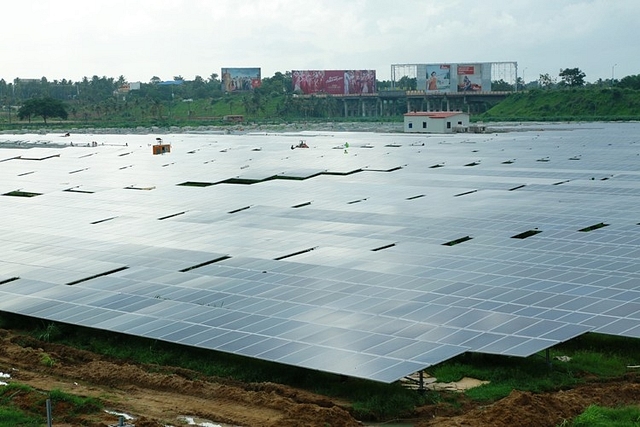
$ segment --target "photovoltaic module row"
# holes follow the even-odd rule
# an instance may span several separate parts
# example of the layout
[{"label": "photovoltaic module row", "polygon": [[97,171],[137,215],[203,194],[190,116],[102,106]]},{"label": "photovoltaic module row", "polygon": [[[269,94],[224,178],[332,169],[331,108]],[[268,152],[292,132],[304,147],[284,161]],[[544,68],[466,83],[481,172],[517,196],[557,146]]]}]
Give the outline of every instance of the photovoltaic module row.
[{"label": "photovoltaic module row", "polygon": [[[53,135],[3,135],[21,141],[20,148],[0,148],[0,296],[0,311],[160,340],[375,381],[390,382],[466,352],[526,357],[588,332],[640,338],[640,206],[636,160],[640,154],[640,125],[631,122],[505,127],[496,133],[437,136],[346,132],[162,135],[172,146],[170,154],[152,155],[153,135],[73,135],[73,141]],[[302,136],[310,149],[290,150]],[[348,142],[349,150],[334,149]],[[98,138],[97,147],[85,143]]]}]

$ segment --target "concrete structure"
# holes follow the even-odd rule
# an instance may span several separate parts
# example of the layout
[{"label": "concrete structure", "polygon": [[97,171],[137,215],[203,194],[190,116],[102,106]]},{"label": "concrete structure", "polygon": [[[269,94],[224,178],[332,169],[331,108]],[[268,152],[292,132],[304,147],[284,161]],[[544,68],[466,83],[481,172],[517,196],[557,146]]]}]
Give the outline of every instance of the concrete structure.
[{"label": "concrete structure", "polygon": [[[406,111],[465,111],[470,114],[482,114],[514,92],[509,91],[497,92],[429,92],[417,90],[406,91],[402,90],[383,90],[376,93],[339,95],[316,94],[312,95],[294,94],[293,97],[305,100],[314,99],[324,101],[337,100],[341,105],[342,117],[389,117],[402,114]],[[339,114],[335,113],[328,114],[327,118]]]},{"label": "concrete structure", "polygon": [[429,112],[420,111],[416,112],[411,112],[404,114],[404,133],[442,133],[467,132],[469,125],[469,114],[461,112]]}]

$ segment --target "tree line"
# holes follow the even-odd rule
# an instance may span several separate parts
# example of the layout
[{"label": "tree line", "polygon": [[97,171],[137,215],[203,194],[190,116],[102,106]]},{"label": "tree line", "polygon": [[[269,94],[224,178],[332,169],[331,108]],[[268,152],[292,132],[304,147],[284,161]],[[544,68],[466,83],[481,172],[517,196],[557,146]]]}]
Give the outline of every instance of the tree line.
[{"label": "tree line", "polygon": [[[12,83],[0,78],[0,104],[5,105],[18,105],[29,98],[48,97],[63,100],[76,100],[80,102],[99,102],[118,95],[118,90],[129,83],[123,75],[117,78],[95,75],[91,78],[85,77],[80,81],[75,82],[67,79],[49,81],[45,76],[40,79],[14,79]],[[139,92],[131,91],[129,95],[163,101],[171,100],[177,96],[186,99],[218,98],[224,95],[218,73],[213,73],[205,78],[197,74],[193,80],[186,80],[181,76],[176,76],[172,79],[183,83],[179,85],[162,85],[162,80],[154,75],[148,83],[141,83]],[[542,74],[534,81],[526,82],[519,76],[515,84],[499,80],[492,82],[492,91],[513,91],[536,87],[547,89],[554,88],[563,88],[615,86],[621,88],[640,89],[640,75],[627,76],[619,80],[609,79],[599,79],[592,83],[587,83],[585,73],[578,68],[567,68],[561,70],[557,77],[547,74]],[[261,87],[255,90],[262,95],[293,93],[292,82],[292,75],[290,71],[283,73],[277,72],[271,77],[263,78]],[[403,75],[397,82],[385,81],[375,81],[378,91],[393,89],[404,90],[417,90],[417,79]]]},{"label": "tree line", "polygon": [[[186,120],[203,116],[217,117],[223,114],[242,114],[253,117],[294,118],[323,118],[341,116],[341,105],[338,100],[330,96],[299,97],[293,90],[291,72],[277,72],[271,77],[262,78],[261,86],[249,92],[224,93],[218,74],[214,73],[205,78],[197,76],[192,80],[186,80],[181,76],[175,76],[171,85],[154,75],[148,83],[141,83],[138,90],[124,90],[129,83],[123,75],[116,78],[95,76],[76,82],[66,79],[49,81],[45,76],[40,79],[17,79],[9,83],[0,78],[0,103],[10,123],[12,119],[30,120],[34,117],[42,117],[44,121],[51,117],[66,118],[70,115],[76,121],[92,121],[115,117],[123,121],[137,121],[152,120],[166,122],[179,115]],[[600,80],[587,84],[585,73],[578,68],[562,69],[557,78],[542,73],[536,81],[526,82],[519,76],[514,84],[499,80],[492,82],[492,91],[516,92],[529,89],[595,88],[612,87],[640,90],[640,75],[627,76],[619,80]],[[378,91],[391,90],[417,90],[417,79],[404,76],[395,82],[385,81],[376,81]],[[397,111],[403,113],[405,106],[399,100]],[[21,108],[12,117],[12,109]],[[61,103],[51,103],[54,99]],[[40,99],[47,102],[32,101]]]}]

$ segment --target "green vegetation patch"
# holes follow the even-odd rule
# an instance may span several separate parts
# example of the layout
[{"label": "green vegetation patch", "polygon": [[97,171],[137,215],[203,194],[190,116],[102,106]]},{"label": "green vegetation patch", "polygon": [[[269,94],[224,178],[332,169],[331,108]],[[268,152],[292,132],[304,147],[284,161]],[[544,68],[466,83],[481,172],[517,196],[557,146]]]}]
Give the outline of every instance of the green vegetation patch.
[{"label": "green vegetation patch", "polygon": [[581,381],[574,372],[564,369],[550,369],[541,356],[533,356],[525,359],[473,353],[463,355],[437,365],[427,370],[430,375],[436,378],[440,382],[456,382],[465,377],[473,378],[490,382],[481,386],[469,389],[465,392],[466,396],[474,400],[491,402],[507,396],[515,389],[524,391],[541,392],[556,390],[565,387],[573,386]]},{"label": "green vegetation patch", "polygon": [[95,398],[79,396],[71,394],[55,389],[49,393],[49,397],[51,400],[53,406],[58,405],[70,407],[71,410],[67,412],[69,415],[90,414],[102,411],[103,409],[103,405],[101,401]]},{"label": "green vegetation patch", "polygon": [[562,424],[563,427],[635,427],[640,426],[640,406],[630,406],[618,408],[606,408],[595,405],[591,405],[581,414],[571,422],[566,424]]},{"label": "green vegetation patch", "polygon": [[46,417],[42,414],[46,414],[47,400],[50,400],[53,415],[57,422],[64,422],[79,426],[78,417],[98,413],[104,409],[101,401],[94,398],[78,396],[66,393],[59,390],[53,390],[47,393],[19,383],[11,383],[0,388],[0,427],[31,426],[46,425]]},{"label": "green vegetation patch", "polygon": [[507,98],[484,113],[478,116],[478,120],[491,121],[525,121],[529,120],[542,121],[588,121],[611,120],[637,120],[640,116],[640,92],[634,89],[604,88],[597,89],[589,88],[553,90],[536,89],[511,94]]},{"label": "green vegetation patch", "polygon": [[[490,383],[466,391],[465,395],[473,400],[490,402],[508,396],[512,390],[528,391],[536,393],[566,389],[585,382],[587,378],[596,376],[602,380],[618,378],[628,372],[627,366],[637,364],[637,356],[640,352],[640,340],[628,338],[589,333],[550,349],[550,367],[541,353],[523,359],[493,355],[470,353],[462,355],[429,368],[426,372],[441,382],[454,382],[466,377],[476,378]],[[568,361],[560,361],[561,358]]]},{"label": "green vegetation patch", "polygon": [[4,407],[0,406],[0,427],[32,426],[44,425],[46,421],[44,418],[37,416],[28,414],[18,409],[9,407]]}]

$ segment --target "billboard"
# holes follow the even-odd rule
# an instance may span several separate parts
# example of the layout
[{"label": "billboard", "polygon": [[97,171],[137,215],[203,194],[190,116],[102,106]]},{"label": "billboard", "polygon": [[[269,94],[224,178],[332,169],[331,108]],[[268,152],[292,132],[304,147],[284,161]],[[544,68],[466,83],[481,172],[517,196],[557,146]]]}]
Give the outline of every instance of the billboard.
[{"label": "billboard", "polygon": [[445,64],[442,63],[438,64],[416,64],[416,75],[417,89],[428,92],[472,92],[491,91],[492,63],[453,63]]},{"label": "billboard", "polygon": [[451,64],[437,64],[435,65],[426,65],[426,91],[447,91],[450,89],[451,79],[450,75],[451,69]]},{"label": "billboard", "polygon": [[226,92],[249,91],[261,86],[261,68],[221,68],[222,91]]},{"label": "billboard", "polygon": [[478,92],[483,90],[482,73],[482,66],[479,64],[466,64],[457,66],[457,92]]},{"label": "billboard", "polygon": [[300,92],[304,94],[330,94],[335,95],[376,93],[376,75],[375,70],[292,70],[293,92]]}]

